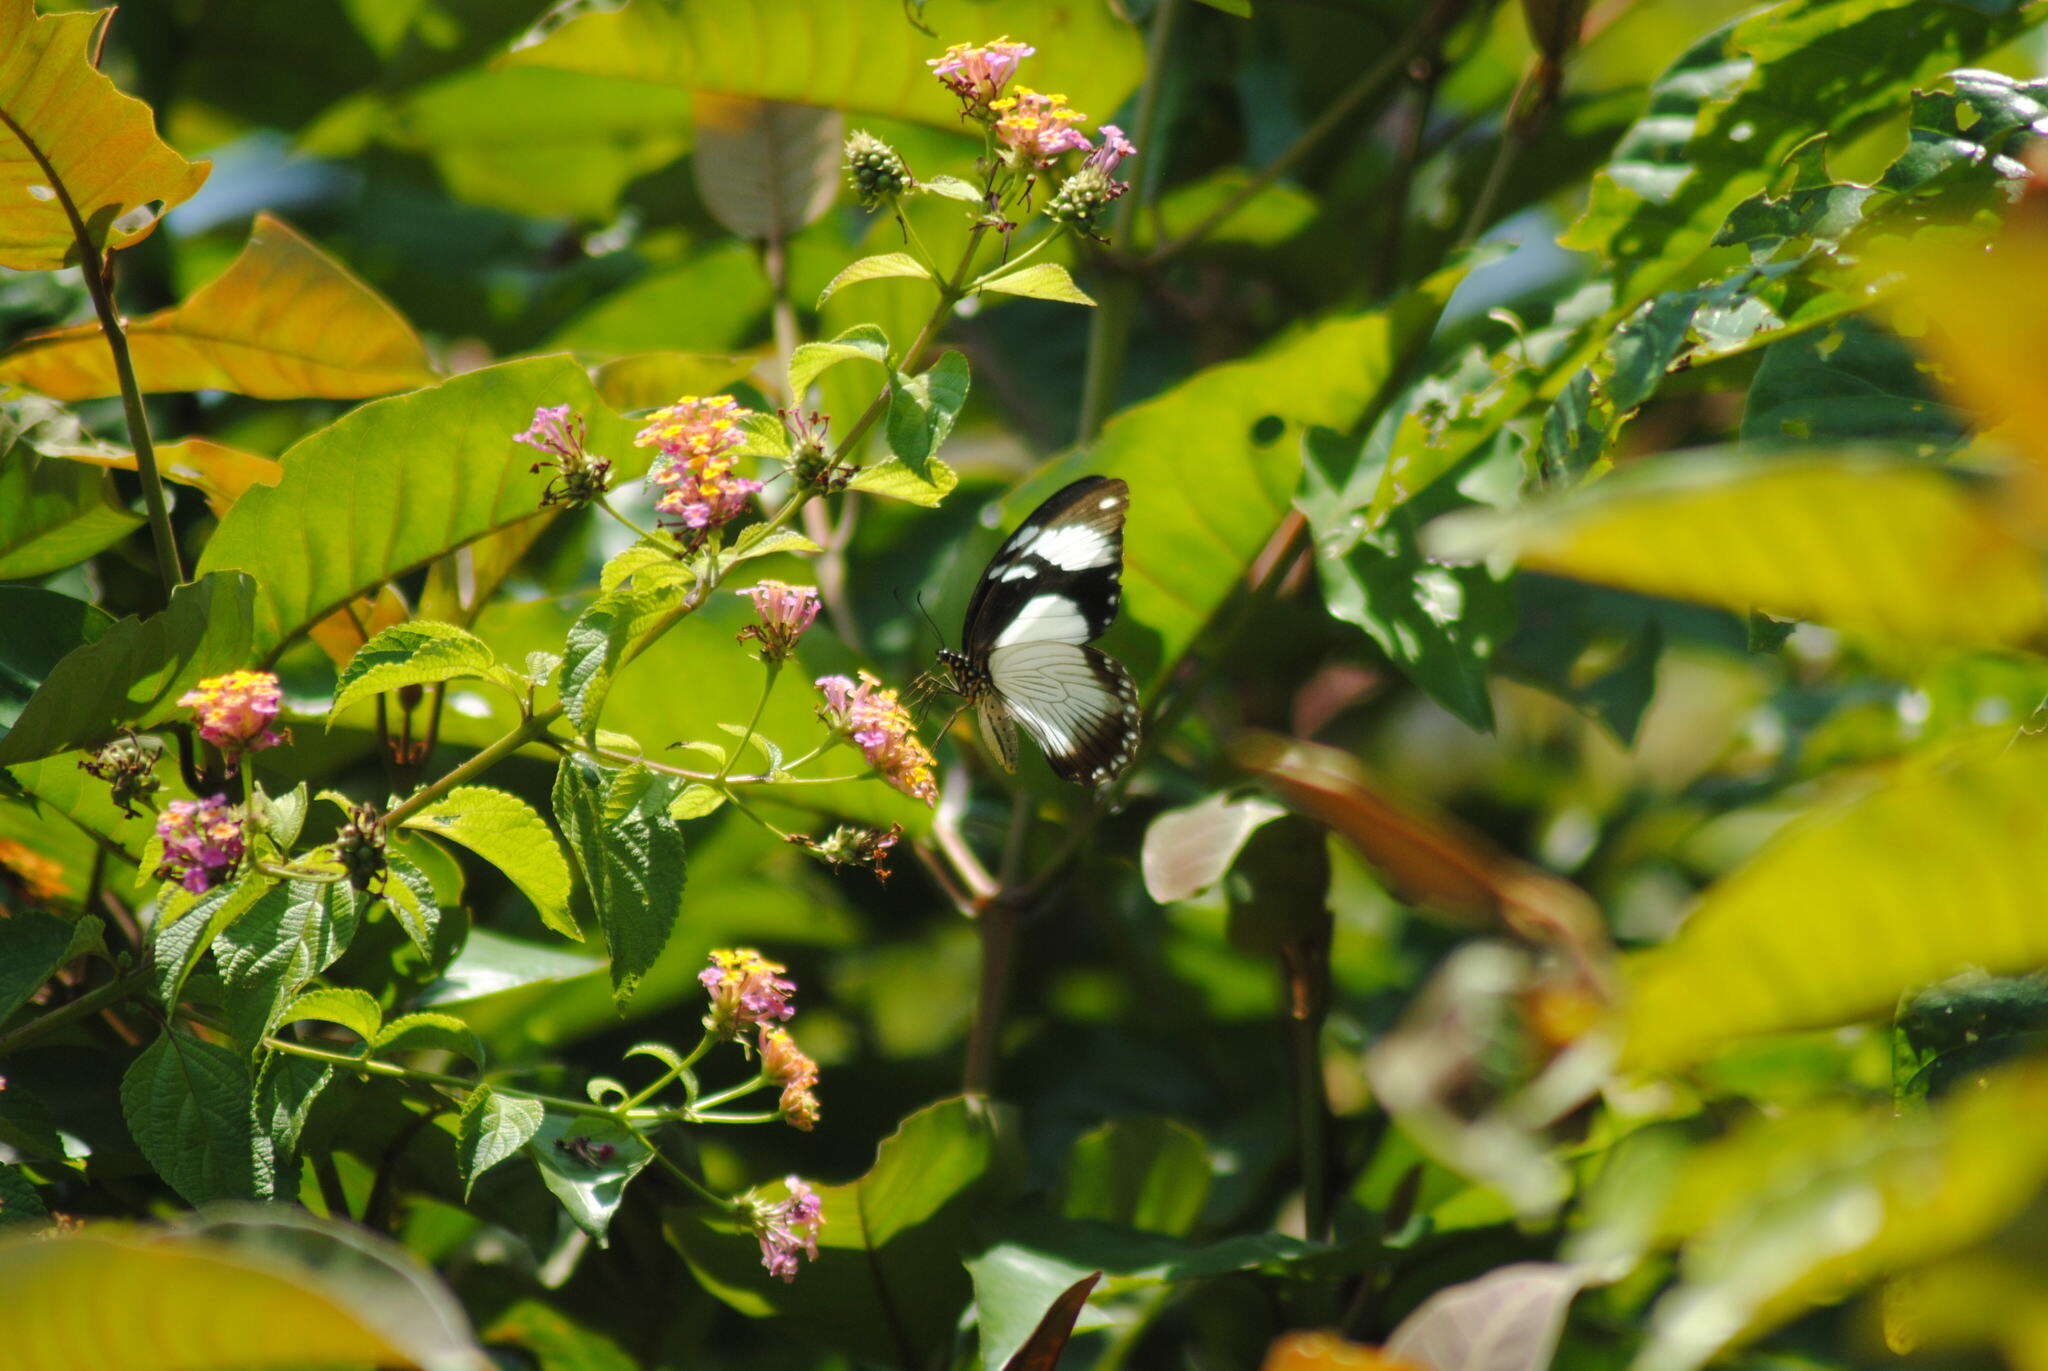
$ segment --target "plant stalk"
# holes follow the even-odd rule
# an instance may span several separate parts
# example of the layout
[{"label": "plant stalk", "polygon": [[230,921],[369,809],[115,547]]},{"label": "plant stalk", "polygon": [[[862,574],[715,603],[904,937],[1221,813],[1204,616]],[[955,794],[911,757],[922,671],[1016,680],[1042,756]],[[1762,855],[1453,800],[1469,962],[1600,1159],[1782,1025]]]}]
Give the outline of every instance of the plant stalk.
[{"label": "plant stalk", "polygon": [[0,1039],[0,1060],[47,1033],[81,1018],[86,1017],[122,999],[145,984],[147,977],[139,968],[117,977],[22,1025]]}]

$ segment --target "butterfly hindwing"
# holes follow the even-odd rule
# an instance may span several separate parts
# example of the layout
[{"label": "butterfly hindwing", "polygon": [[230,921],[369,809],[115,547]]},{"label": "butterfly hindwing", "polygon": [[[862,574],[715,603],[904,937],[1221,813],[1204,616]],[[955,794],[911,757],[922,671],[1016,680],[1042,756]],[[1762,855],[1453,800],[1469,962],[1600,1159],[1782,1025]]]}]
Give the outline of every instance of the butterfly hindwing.
[{"label": "butterfly hindwing", "polygon": [[995,648],[988,657],[991,686],[1012,717],[1039,743],[1055,773],[1067,781],[1098,786],[1119,774],[1135,755],[1141,727],[1136,686],[1122,666],[1100,650],[1081,644],[1041,640]]},{"label": "butterfly hindwing", "polygon": [[993,691],[988,691],[976,703],[976,713],[985,745],[1006,772],[1015,772],[1017,763],[1017,729],[1012,717],[1002,701]]},{"label": "butterfly hindwing", "polygon": [[1011,535],[994,556],[975,591],[966,616],[964,648],[976,657],[1000,646],[1029,641],[1087,642],[1101,635],[1115,618],[1120,600],[1124,518],[1128,505],[1128,486],[1115,478],[1087,477],[1067,485],[1040,505]]}]

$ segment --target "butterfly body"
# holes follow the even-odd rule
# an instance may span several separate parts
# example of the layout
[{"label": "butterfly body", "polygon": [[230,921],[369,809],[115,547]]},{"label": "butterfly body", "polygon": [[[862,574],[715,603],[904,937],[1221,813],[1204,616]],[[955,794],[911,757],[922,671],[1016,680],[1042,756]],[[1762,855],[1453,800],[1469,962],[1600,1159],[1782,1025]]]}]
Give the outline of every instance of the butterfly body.
[{"label": "butterfly body", "polygon": [[988,749],[1006,769],[1015,770],[1018,726],[1040,744],[1054,772],[1067,781],[1101,787],[1116,778],[1134,759],[1140,731],[1137,689],[1123,666],[1088,642],[1106,632],[1119,607],[1123,523],[1130,496],[1123,480],[1088,476],[1061,489],[1034,510],[1000,548],[978,582],[966,614],[961,649],[940,652],[953,691],[975,707]]}]

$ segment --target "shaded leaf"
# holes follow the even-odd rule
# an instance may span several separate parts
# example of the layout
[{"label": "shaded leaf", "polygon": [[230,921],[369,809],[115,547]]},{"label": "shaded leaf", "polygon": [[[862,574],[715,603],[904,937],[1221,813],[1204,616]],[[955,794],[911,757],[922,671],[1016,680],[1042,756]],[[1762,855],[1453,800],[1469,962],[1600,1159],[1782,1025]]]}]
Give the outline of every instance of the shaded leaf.
[{"label": "shaded leaf", "polygon": [[721,393],[750,373],[758,361],[755,357],[659,351],[640,353],[611,359],[596,366],[591,374],[599,396],[612,408],[624,413],[667,405],[680,395]]},{"label": "shaded leaf", "polygon": [[0,728],[11,727],[28,700],[60,660],[71,651],[97,639],[114,621],[111,614],[88,602],[37,587],[0,585],[0,623],[7,624],[7,633],[0,640]]},{"label": "shaded leaf", "polygon": [[496,866],[532,901],[544,924],[574,941],[583,937],[569,911],[570,874],[554,835],[540,815],[522,800],[506,792],[479,786],[460,786],[406,820],[404,826],[428,831],[460,844]]},{"label": "shaded leaf", "polygon": [[692,167],[699,193],[714,218],[732,233],[754,240],[786,240],[813,222],[829,208],[837,188],[839,149],[844,120],[835,109],[699,91],[695,93],[696,148]]},{"label": "shaded leaf", "polygon": [[1387,1353],[1439,1371],[1547,1371],[1558,1348],[1570,1302],[1589,1280],[1587,1271],[1559,1263],[1527,1262],[1501,1267],[1477,1279],[1440,1289],[1398,1325],[1387,1344]]},{"label": "shaded leaf", "polygon": [[1185,1236],[1198,1221],[1209,1193],[1213,1170],[1208,1148],[1191,1128],[1167,1118],[1148,1117],[1113,1121],[1078,1138],[1068,1150],[1059,1211],[1068,1218],[1106,1222],[1137,1230]]},{"label": "shaded leaf", "polygon": [[[224,272],[177,306],[127,324],[136,381],[144,392],[221,390],[263,398],[362,398],[429,384],[435,379],[422,342],[391,305],[347,269],[279,219],[259,213],[248,244]],[[10,381],[58,399],[71,401],[117,395],[120,389],[109,349],[96,323],[31,334],[0,357],[0,382]]]},{"label": "shaded leaf", "polygon": [[99,944],[103,925],[97,916],[88,915],[72,921],[32,909],[20,909],[0,922],[0,1023],[5,1023],[55,972]]},{"label": "shaded leaf", "polygon": [[18,579],[41,575],[73,564],[117,542],[142,524],[143,518],[120,504],[105,474],[60,458],[68,449],[89,451],[76,420],[58,406],[35,396],[0,401],[0,579]]},{"label": "shaded leaf", "polygon": [[136,1143],[155,1171],[192,1205],[212,1200],[267,1197],[273,1183],[268,1147],[255,1131],[253,1086],[245,1056],[177,1030],[166,1030],[132,1064],[121,1081],[121,1110]]},{"label": "shaded leaf", "polygon": [[[9,55],[0,72],[0,266],[16,270],[55,270],[75,258],[76,243],[69,219],[48,181],[52,171],[67,191],[81,220],[100,229],[101,243],[122,248],[149,234],[164,210],[190,199],[205,180],[211,163],[187,161],[157,136],[149,106],[120,92],[93,62],[104,17],[86,12],[37,16],[33,0],[0,0],[0,52]],[[147,205],[159,207],[136,223],[125,217],[128,211]]]},{"label": "shaded leaf", "polygon": [[418,996],[419,1005],[459,1004],[531,985],[551,983],[595,973],[604,968],[602,959],[512,938],[484,928],[473,929],[461,950],[437,980]]},{"label": "shaded leaf", "polygon": [[681,780],[634,767],[607,774],[576,759],[565,757],[557,773],[553,795],[555,810],[580,870],[591,908],[604,931],[615,1000],[622,1007],[659,956],[681,914],[685,879],[685,836],[668,812],[683,790]]},{"label": "shaded leaf", "polygon": [[457,1152],[466,1201],[477,1179],[491,1168],[517,1154],[541,1127],[545,1112],[537,1100],[501,1094],[482,1085],[467,1098],[458,1121]]}]

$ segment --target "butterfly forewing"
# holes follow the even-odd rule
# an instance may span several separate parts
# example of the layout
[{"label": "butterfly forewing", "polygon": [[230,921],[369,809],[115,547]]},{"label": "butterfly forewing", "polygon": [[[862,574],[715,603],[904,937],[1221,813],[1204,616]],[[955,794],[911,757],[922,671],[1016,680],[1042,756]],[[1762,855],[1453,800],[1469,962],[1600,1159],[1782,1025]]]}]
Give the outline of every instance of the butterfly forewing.
[{"label": "butterfly forewing", "polygon": [[1006,767],[1014,766],[1015,740],[1012,719],[1039,743],[1057,775],[1070,781],[1098,786],[1117,776],[1136,753],[1139,715],[1135,685],[1118,662],[1086,644],[1106,630],[1119,609],[1123,526],[1129,490],[1121,480],[1089,476],[1062,488],[1031,513],[995,554],[974,592],[966,619],[962,654],[990,749]]}]

